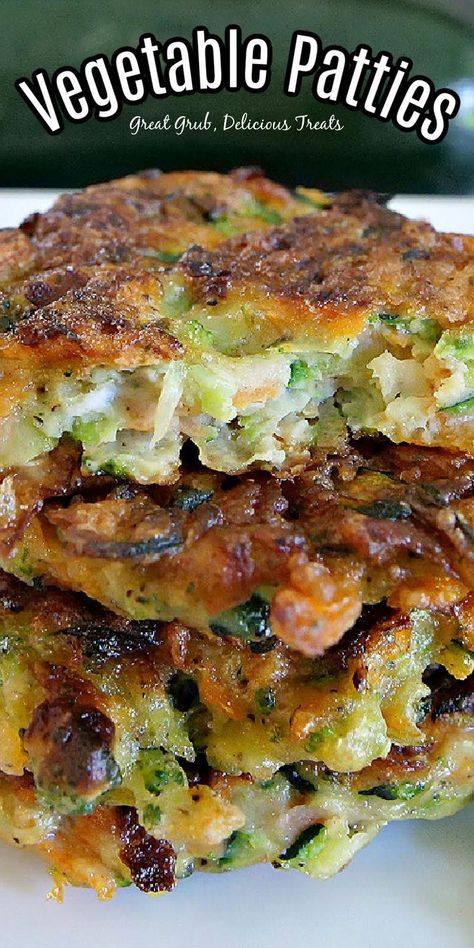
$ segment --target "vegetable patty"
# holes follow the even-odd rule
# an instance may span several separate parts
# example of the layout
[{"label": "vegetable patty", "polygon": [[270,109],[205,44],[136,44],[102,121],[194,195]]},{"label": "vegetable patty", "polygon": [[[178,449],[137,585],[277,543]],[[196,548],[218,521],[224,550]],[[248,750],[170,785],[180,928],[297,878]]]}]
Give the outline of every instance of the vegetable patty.
[{"label": "vegetable patty", "polygon": [[144,892],[164,891],[194,871],[224,871],[264,860],[323,879],[337,871],[391,819],[435,818],[453,813],[471,798],[474,790],[473,725],[473,650],[467,662],[453,637],[461,636],[460,623],[472,630],[472,596],[456,610],[369,611],[344,641],[320,659],[307,659],[278,642],[271,652],[255,653],[243,638],[200,633],[179,623],[137,622],[118,618],[82,597],[51,591],[47,597],[3,575],[0,579],[0,834],[5,841],[28,847],[48,860],[58,896],[65,883],[92,886],[101,898],[109,898],[117,887],[133,883]]},{"label": "vegetable patty", "polygon": [[66,434],[79,446],[83,473],[105,473],[142,483],[171,483],[179,477],[182,444],[193,442],[207,468],[233,474],[257,468],[284,474],[296,473],[306,467],[316,447],[338,444],[347,432],[383,434],[393,440],[472,451],[474,389],[472,320],[473,238],[437,233],[428,224],[410,221],[380,205],[373,196],[356,192],[329,199],[317,192],[298,189],[293,195],[248,169],[221,176],[195,172],[132,177],[61,198],[52,211],[3,236],[0,434],[0,466],[7,471],[52,450]]},{"label": "vegetable patty", "polygon": [[474,794],[474,462],[472,450],[474,392],[472,320],[473,238],[445,235],[389,211],[373,196],[355,192],[333,198],[302,188],[291,193],[249,168],[225,176],[194,172],[138,175],[62,197],[51,211],[0,235],[0,558],[0,578],[0,836],[42,854],[52,870],[57,896],[66,882],[92,886],[103,899],[132,882],[144,892],[164,892],[193,871],[222,871],[262,861],[323,878],[336,872],[391,819],[440,817],[454,812]]},{"label": "vegetable patty", "polygon": [[[474,588],[474,460],[437,449],[395,446],[384,440],[365,439],[334,454],[323,450],[314,454],[312,465],[298,477],[288,481],[261,474],[231,478],[200,469],[189,469],[174,486],[149,488],[97,480],[80,482],[80,473],[61,468],[62,482],[57,482],[58,500],[35,497],[33,476],[25,486],[21,474],[3,480],[4,529],[0,533],[0,557],[3,568],[29,583],[59,586],[84,593],[123,616],[138,620],[182,621],[217,636],[231,636],[246,641],[255,654],[273,650],[277,638],[309,657],[321,655],[355,625],[364,607],[387,601],[389,606],[403,610],[456,607]],[[54,486],[55,463],[49,478]]]}]

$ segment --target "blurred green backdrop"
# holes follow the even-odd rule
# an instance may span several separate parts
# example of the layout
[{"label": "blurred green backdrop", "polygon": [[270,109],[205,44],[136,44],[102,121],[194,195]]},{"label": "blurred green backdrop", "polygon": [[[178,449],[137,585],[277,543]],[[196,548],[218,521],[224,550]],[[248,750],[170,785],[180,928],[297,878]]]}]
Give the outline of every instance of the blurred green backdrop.
[{"label": "blurred green backdrop", "polygon": [[[179,0],[159,3],[137,0],[0,0],[0,187],[37,186],[74,187],[149,166],[166,169],[183,167],[226,169],[241,163],[260,164],[269,174],[288,182],[318,183],[329,190],[352,186],[373,187],[383,191],[458,193],[474,191],[474,0],[294,0],[290,3],[261,0]],[[152,32],[163,41],[174,35],[189,37],[194,26],[202,25],[219,34],[230,24],[239,23],[244,33],[264,32],[273,45],[273,77],[269,88],[264,94],[226,93],[208,96],[202,94],[125,106],[119,118],[105,124],[92,119],[83,125],[69,125],[60,136],[50,137],[20,98],[12,83],[20,76],[28,76],[40,66],[52,72],[62,65],[78,66],[85,57],[101,52],[109,54],[122,45],[136,46],[141,33]],[[310,29],[320,34],[324,44],[337,43],[351,50],[360,42],[368,43],[375,52],[384,49],[413,58],[414,72],[429,75],[437,86],[454,86],[461,90],[463,106],[443,143],[423,146],[416,137],[355,112],[314,102],[308,81],[297,99],[286,98],[281,91],[291,35],[294,29]],[[180,137],[152,132],[131,136],[128,122],[136,113],[151,121],[169,112],[172,120],[182,113],[198,119],[209,108],[217,119],[226,112],[275,119],[304,112],[319,120],[335,112],[346,127],[342,133],[313,132],[281,134],[277,132],[208,134],[188,131]]]}]

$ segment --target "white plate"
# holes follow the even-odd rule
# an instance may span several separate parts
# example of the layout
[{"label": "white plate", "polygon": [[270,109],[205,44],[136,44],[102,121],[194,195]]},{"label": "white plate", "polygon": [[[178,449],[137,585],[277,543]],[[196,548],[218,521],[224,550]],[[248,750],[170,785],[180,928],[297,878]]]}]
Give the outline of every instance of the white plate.
[{"label": "white plate", "polygon": [[[217,876],[196,875],[180,884],[175,892],[156,900],[131,889],[120,890],[111,903],[100,904],[91,892],[68,889],[62,907],[46,900],[50,880],[42,865],[26,853],[0,846],[0,947],[5,948],[143,948],[313,948],[376,948],[412,948],[473,948],[474,902],[471,895],[474,872],[474,807],[453,818],[434,823],[420,822],[392,824],[338,876],[326,882],[314,882],[297,873],[278,872],[264,866]],[[474,199],[397,197],[391,205],[405,213],[430,219],[441,229],[474,232]],[[0,226],[14,226],[29,212],[46,208],[54,196],[54,192],[0,192]]]}]

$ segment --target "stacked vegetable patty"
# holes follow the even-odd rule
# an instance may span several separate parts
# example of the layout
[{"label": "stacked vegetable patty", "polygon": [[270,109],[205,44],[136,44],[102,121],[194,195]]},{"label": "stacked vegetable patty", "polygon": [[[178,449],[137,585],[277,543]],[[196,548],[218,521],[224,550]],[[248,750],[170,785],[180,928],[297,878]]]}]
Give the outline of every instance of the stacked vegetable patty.
[{"label": "stacked vegetable patty", "polygon": [[62,197],[50,211],[1,236],[0,551],[0,833],[7,841],[30,847],[48,859],[58,894],[65,883],[92,886],[104,899],[131,882],[147,892],[164,891],[195,870],[220,871],[264,861],[324,878],[337,871],[391,819],[448,816],[474,796],[474,368],[472,238],[444,234],[391,213],[371,195],[345,194],[331,199],[315,190],[286,191],[252,168],[228,174],[146,173]]}]

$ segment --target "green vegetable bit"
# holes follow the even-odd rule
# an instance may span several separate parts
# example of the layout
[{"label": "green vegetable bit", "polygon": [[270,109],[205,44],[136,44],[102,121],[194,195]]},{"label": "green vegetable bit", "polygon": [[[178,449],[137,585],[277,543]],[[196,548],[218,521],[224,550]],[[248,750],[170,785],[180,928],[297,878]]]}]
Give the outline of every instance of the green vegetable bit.
[{"label": "green vegetable bit", "polygon": [[187,486],[183,486],[176,489],[172,499],[172,505],[186,512],[192,512],[200,506],[209,501],[213,495],[213,490],[204,490]]},{"label": "green vegetable bit", "polygon": [[173,317],[177,317],[189,311],[192,305],[192,300],[185,286],[178,283],[169,283],[165,288],[163,294],[163,300],[162,304],[164,313],[168,316]]},{"label": "green vegetable bit", "polygon": [[220,613],[210,624],[212,631],[217,635],[233,635],[248,642],[253,652],[267,652],[274,648],[276,643],[276,637],[271,632],[268,619],[270,611],[270,604],[255,592],[246,602]]},{"label": "green vegetable bit", "polygon": [[270,607],[268,602],[255,592],[249,600],[241,605],[220,613],[210,624],[211,630],[216,634],[222,636],[235,636],[248,641],[251,649],[255,652],[265,652],[273,648],[276,642],[276,637],[272,636],[269,624],[269,615]]},{"label": "green vegetable bit", "polygon": [[326,835],[326,829],[324,824],[317,823],[304,830],[290,846],[279,857],[278,861],[287,865],[296,860],[299,867],[303,867],[309,854],[310,848],[312,857],[316,854],[315,849],[314,841],[318,840],[317,850],[323,849]]},{"label": "green vegetable bit", "polygon": [[405,502],[400,502],[389,500],[376,500],[373,504],[360,506],[353,508],[358,512],[375,519],[382,519],[393,520],[408,519],[411,515],[411,507]]},{"label": "green vegetable bit", "polygon": [[460,529],[467,539],[474,543],[474,531],[472,527],[466,522],[466,520],[457,513],[455,513],[455,526]]},{"label": "green vegetable bit", "polygon": [[197,320],[188,320],[182,323],[176,331],[181,341],[185,341],[200,348],[212,348],[214,345],[214,334],[208,330]]},{"label": "green vegetable bit", "polygon": [[256,700],[258,708],[264,715],[269,714],[273,711],[276,706],[276,698],[275,693],[271,687],[266,689],[259,689],[256,693]]},{"label": "green vegetable bit", "polygon": [[7,332],[14,328],[15,323],[8,315],[3,313],[4,314],[0,314],[0,333]]},{"label": "green vegetable bit", "polygon": [[143,821],[145,829],[149,831],[154,828],[159,821],[161,817],[161,813],[160,809],[157,805],[149,804],[145,808],[143,814]]},{"label": "green vegetable bit", "polygon": [[323,740],[333,737],[333,732],[332,728],[325,724],[319,731],[315,731],[309,735],[308,739],[305,746],[308,753],[314,753]]},{"label": "green vegetable bit", "polygon": [[291,364],[290,371],[290,378],[288,384],[288,388],[293,388],[301,382],[305,381],[311,377],[311,369],[305,361],[301,360],[297,360]]},{"label": "green vegetable bit", "polygon": [[269,207],[264,203],[255,198],[252,198],[242,204],[237,215],[246,217],[248,216],[258,218],[269,224],[277,225],[282,223],[283,219],[279,212]]},{"label": "green vegetable bit", "polygon": [[[99,473],[108,474],[118,479],[129,479],[129,471],[126,465],[118,461],[111,459],[105,462],[101,465]],[[93,464],[86,459],[83,465],[84,469],[93,468]]]},{"label": "green vegetable bit", "polygon": [[384,800],[391,801],[395,800],[402,801],[409,801],[424,790],[424,784],[417,782],[415,783],[403,782],[399,784],[388,784],[375,786],[363,791],[359,791],[359,795],[366,796],[376,796]]},{"label": "green vegetable bit", "polygon": [[156,254],[157,259],[161,262],[171,264],[176,263],[180,259],[182,255],[182,251],[173,252],[167,251],[158,251]]},{"label": "green vegetable bit", "polygon": [[185,774],[173,755],[162,750],[150,748],[141,751],[139,759],[139,766],[142,773],[146,790],[153,794],[159,794],[164,788],[170,784],[174,784],[180,786],[186,786],[186,780]]},{"label": "green vegetable bit", "polygon": [[369,320],[373,323],[378,320],[399,334],[416,336],[420,340],[427,342],[436,342],[440,339],[441,332],[437,324],[434,320],[427,318],[408,318],[400,316],[397,314],[383,312],[376,314]]},{"label": "green vegetable bit", "polygon": [[474,395],[467,398],[450,406],[446,406],[439,409],[439,413],[454,415],[470,414],[474,412]]}]

